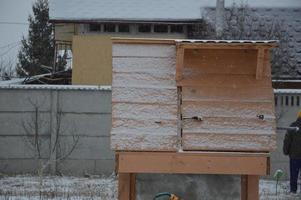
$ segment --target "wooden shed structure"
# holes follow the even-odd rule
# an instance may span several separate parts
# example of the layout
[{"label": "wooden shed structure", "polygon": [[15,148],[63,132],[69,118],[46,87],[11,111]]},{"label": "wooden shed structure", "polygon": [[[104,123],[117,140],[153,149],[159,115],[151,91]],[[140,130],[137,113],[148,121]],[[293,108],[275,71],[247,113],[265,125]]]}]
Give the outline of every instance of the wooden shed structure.
[{"label": "wooden shed structure", "polygon": [[[271,79],[270,50],[276,46],[275,41],[172,40],[136,39],[127,39],[115,38],[113,42],[112,122],[111,139],[111,146],[118,154],[118,171],[128,175],[141,172],[146,173],[188,173],[233,174],[247,175],[246,180],[252,182],[254,187],[258,189],[258,175],[266,175],[269,170],[269,154],[276,146],[276,129],[273,92]],[[166,159],[170,161],[164,166],[155,163],[160,163],[160,159]],[[251,194],[247,188],[242,199],[252,199],[247,194]],[[248,179],[248,175],[256,175],[254,179]]]}]

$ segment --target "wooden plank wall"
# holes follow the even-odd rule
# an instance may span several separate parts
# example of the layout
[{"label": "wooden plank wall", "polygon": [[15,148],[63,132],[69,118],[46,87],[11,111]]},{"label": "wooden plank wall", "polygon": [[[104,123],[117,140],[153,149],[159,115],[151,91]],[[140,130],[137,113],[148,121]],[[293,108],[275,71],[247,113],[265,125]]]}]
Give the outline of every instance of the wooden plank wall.
[{"label": "wooden plank wall", "polygon": [[[182,99],[181,110],[183,118],[182,124],[183,150],[190,150],[238,151],[269,151],[275,148],[276,143],[275,136],[275,119],[273,99],[273,94],[271,82],[270,66],[268,62],[263,62],[260,76],[256,76],[257,72],[258,51],[255,49],[247,49],[243,50],[237,49],[213,49],[186,49],[184,56],[184,67],[182,76],[182,80],[178,82],[178,86],[182,86]],[[269,52],[265,50],[264,59],[269,60]],[[190,118],[196,116],[201,117],[202,121],[195,120]],[[264,115],[264,120],[259,119],[256,115]]]},{"label": "wooden plank wall", "polygon": [[132,151],[176,151],[178,146],[177,119],[178,108],[177,101],[178,103],[177,89],[175,79],[175,49],[174,45],[162,44],[113,44],[113,71],[112,94],[112,117],[111,146],[113,150]]}]

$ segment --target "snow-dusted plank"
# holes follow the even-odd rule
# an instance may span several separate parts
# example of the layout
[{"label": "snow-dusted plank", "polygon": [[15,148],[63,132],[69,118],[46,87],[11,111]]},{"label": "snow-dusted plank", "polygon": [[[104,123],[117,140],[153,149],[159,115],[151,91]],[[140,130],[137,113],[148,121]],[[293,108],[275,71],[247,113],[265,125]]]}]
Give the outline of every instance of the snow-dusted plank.
[{"label": "snow-dusted plank", "polygon": [[143,86],[134,88],[126,87],[113,87],[112,92],[112,103],[116,102],[143,103],[154,104],[152,103],[159,104],[166,104],[177,105],[177,89],[176,87],[168,88],[157,87],[145,88]]},{"label": "snow-dusted plank", "polygon": [[254,75],[242,75],[220,74],[205,74],[201,72],[201,67],[199,71],[194,69],[189,68],[185,68],[184,71],[183,75],[183,79],[177,83],[177,85],[184,86],[189,86],[210,87],[230,87],[234,88],[249,87],[272,87],[272,85],[271,78],[267,77],[263,77],[262,79],[258,80],[256,80]]},{"label": "snow-dusted plank", "polygon": [[229,134],[254,134],[273,133],[275,129],[275,121],[272,119],[263,120],[256,118],[243,118],[223,117],[205,117],[200,121],[192,119],[184,119],[182,123],[183,125],[183,134],[188,133],[204,133],[204,132],[208,133],[223,132]]},{"label": "snow-dusted plank", "polygon": [[163,134],[165,135],[143,134],[121,133],[111,133],[111,147],[113,150],[142,151],[177,151],[179,141],[177,136],[173,134],[171,135]]},{"label": "snow-dusted plank", "polygon": [[112,118],[118,118],[139,119],[149,119],[162,120],[160,119],[169,120],[177,120],[177,105],[169,105],[149,104],[127,103],[113,103],[112,108]]},{"label": "snow-dusted plank", "polygon": [[113,118],[112,121],[112,129],[111,133],[114,134],[114,133],[125,134],[129,133],[133,134],[148,135],[148,134],[153,135],[177,135],[177,120],[168,120],[156,119],[158,120],[152,119],[146,119],[148,120],[142,119],[133,119],[117,118]]},{"label": "snow-dusted plank", "polygon": [[242,102],[220,101],[209,101],[205,100],[203,101],[183,101],[182,106],[182,113],[184,117],[198,116],[207,117],[233,117],[250,118],[254,118],[258,115],[263,115],[267,118],[271,119],[275,118],[273,103],[272,101],[268,102]]},{"label": "snow-dusted plank", "polygon": [[124,86],[133,86],[131,87],[139,86],[143,86],[143,85],[147,87],[148,85],[166,87],[174,87],[176,84],[175,80],[175,76],[174,74],[154,73],[141,72],[137,73],[115,73],[114,71],[113,76],[113,84],[112,82],[113,87]]},{"label": "snow-dusted plank", "polygon": [[175,45],[159,44],[113,44],[113,50],[112,48],[113,54],[112,52],[113,57],[150,57],[169,58],[174,58],[175,56]]},{"label": "snow-dusted plank", "polygon": [[260,135],[248,134],[236,134],[214,133],[187,133],[183,135],[183,150],[202,150],[211,151],[209,150],[216,151],[257,151],[255,152],[271,151],[276,148],[276,134],[264,134]]},{"label": "snow-dusted plank", "polygon": [[113,69],[112,67],[113,72],[140,72],[156,74],[164,74],[168,75],[172,74],[175,75],[175,58],[157,58],[137,57],[117,57],[113,59]]},{"label": "snow-dusted plank", "polygon": [[232,100],[244,102],[245,101],[257,101],[255,102],[262,101],[272,101],[274,97],[273,96],[273,92],[272,88],[250,87],[241,88],[219,87],[183,87],[182,90],[182,95],[183,101],[189,101],[210,100],[214,100],[223,101]]},{"label": "snow-dusted plank", "polygon": [[221,49],[220,50],[216,49],[212,50],[204,49],[200,49],[196,50],[185,50],[185,57],[184,66],[187,68],[192,68],[200,70],[204,73],[213,74],[246,74],[255,75],[256,71],[257,59],[257,50],[239,50],[229,49],[225,50]]}]

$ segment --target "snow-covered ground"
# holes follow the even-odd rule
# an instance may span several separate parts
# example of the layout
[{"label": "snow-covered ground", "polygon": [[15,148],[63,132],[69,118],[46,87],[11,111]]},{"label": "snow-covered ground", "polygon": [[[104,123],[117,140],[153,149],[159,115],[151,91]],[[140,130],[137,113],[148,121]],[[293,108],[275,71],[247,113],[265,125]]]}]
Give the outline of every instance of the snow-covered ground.
[{"label": "snow-covered ground", "polygon": [[[39,177],[27,176],[16,176],[14,177],[4,177],[0,178],[0,200],[72,200],[117,200],[117,180],[115,176],[107,177],[93,177],[89,178],[67,177],[44,177],[42,185],[40,188],[40,181]],[[285,181],[279,183],[278,192],[276,196],[275,186],[275,182],[270,180],[260,180],[260,192],[261,200],[301,200],[300,192],[297,196],[293,196],[288,193],[289,187],[289,183]]]},{"label": "snow-covered ground", "polygon": [[79,178],[77,177],[43,177],[42,185],[40,188],[40,178],[31,176],[18,176],[14,177],[6,177],[0,178],[0,200],[68,200],[117,200],[117,182],[115,176],[107,177]]}]

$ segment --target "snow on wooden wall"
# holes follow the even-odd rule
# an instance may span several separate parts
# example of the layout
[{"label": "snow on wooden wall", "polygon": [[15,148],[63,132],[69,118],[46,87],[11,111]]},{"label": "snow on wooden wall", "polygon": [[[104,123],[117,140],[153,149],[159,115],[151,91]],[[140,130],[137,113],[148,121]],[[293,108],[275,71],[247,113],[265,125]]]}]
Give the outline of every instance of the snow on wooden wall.
[{"label": "snow on wooden wall", "polygon": [[[161,44],[148,42],[142,43],[120,42],[122,43],[113,43],[113,72],[112,95],[112,117],[111,146],[114,150],[131,151],[176,151],[180,149],[188,150],[239,151],[271,151],[276,146],[275,129],[274,97],[272,88],[268,46],[264,51],[262,75],[258,78],[258,48],[225,48],[221,49],[215,48],[185,49],[182,74],[180,80],[176,79],[176,59],[178,45],[174,42]],[[264,120],[260,119],[257,115],[264,115]],[[194,118],[200,117],[201,121]]]},{"label": "snow on wooden wall", "polygon": [[176,151],[178,144],[178,120],[177,116],[178,110],[178,105],[177,89],[175,79],[175,49],[174,45],[160,45],[150,44],[146,45],[130,44],[113,44],[113,72],[112,95],[112,120],[111,143],[112,148],[116,150],[155,151]]},{"label": "snow on wooden wall", "polygon": [[[182,128],[183,146],[183,150],[212,150],[235,151],[271,151],[275,146],[275,118],[273,102],[273,94],[269,69],[269,65],[264,66],[264,76],[260,79],[256,79],[257,57],[257,49],[199,49],[195,50],[186,49],[184,57],[184,67],[182,79],[178,84],[182,87],[182,97],[181,112],[183,116]],[[194,116],[202,117],[202,121],[191,119],[190,118]],[[264,115],[264,120],[258,118],[257,115]]]}]

